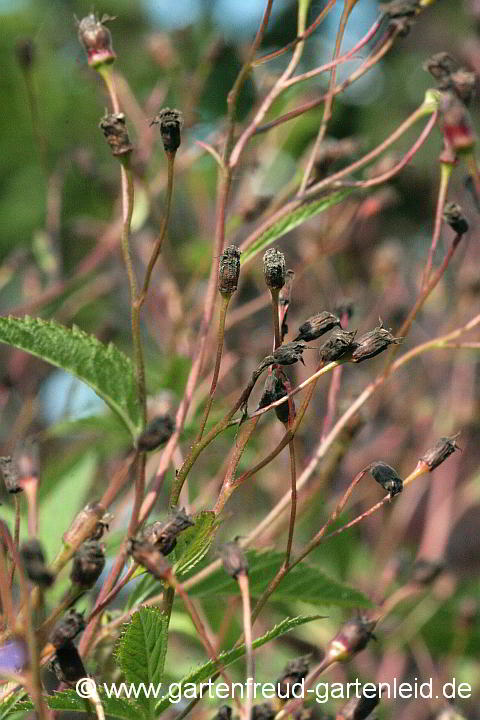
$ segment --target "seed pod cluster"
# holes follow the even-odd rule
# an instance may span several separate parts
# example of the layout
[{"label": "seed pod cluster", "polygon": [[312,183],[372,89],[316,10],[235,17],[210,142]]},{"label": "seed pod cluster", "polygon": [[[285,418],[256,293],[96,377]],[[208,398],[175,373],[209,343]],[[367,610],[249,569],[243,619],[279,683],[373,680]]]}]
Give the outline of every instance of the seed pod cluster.
[{"label": "seed pod cluster", "polygon": [[116,56],[114,50],[113,52],[111,33],[104,23],[115,18],[104,15],[101,20],[92,12],[78,23],[78,37],[87,54],[88,64],[92,67],[96,68],[103,64],[110,64],[115,60]]},{"label": "seed pod cluster", "polygon": [[141,451],[150,451],[155,450],[164,445],[171,437],[175,429],[175,421],[167,414],[162,414],[152,419],[137,439],[137,448]]},{"label": "seed pod cluster", "polygon": [[2,474],[7,492],[11,494],[15,494],[22,491],[22,487],[19,483],[19,473],[18,468],[9,455],[5,457],[0,457],[0,473]]},{"label": "seed pod cluster", "polygon": [[376,620],[369,620],[364,617],[360,616],[350,620],[345,623],[335,637],[331,640],[326,649],[325,654],[327,659],[332,662],[345,662],[351,660],[352,657],[365,648],[370,640],[374,637],[373,630],[376,624]]},{"label": "seed pod cluster", "polygon": [[139,539],[131,538],[128,542],[128,553],[133,557],[135,561],[141,565],[156,578],[160,580],[165,580],[170,572],[170,566],[159,548],[140,537]]},{"label": "seed pod cluster", "polygon": [[181,132],[184,123],[183,118],[183,114],[179,110],[166,107],[161,110],[152,120],[149,125],[158,124],[164,148],[166,153],[175,153],[181,143]]},{"label": "seed pod cluster", "polygon": [[269,248],[265,253],[263,259],[264,276],[267,287],[271,290],[281,290],[285,283],[286,279],[286,267],[284,254],[275,248]]},{"label": "seed pod cluster", "polygon": [[300,327],[294,341],[301,340],[307,342],[314,340],[320,337],[331,330],[335,327],[340,327],[340,318],[327,311],[323,311],[314,315],[305,321]]},{"label": "seed pod cluster", "polygon": [[[287,390],[284,381],[274,372],[273,372],[267,376],[262,395],[259,402],[258,409],[269,406],[269,405],[287,395]],[[289,418],[289,406],[288,402],[286,402],[275,408],[275,412],[278,419],[284,424],[288,422]]]},{"label": "seed pod cluster", "polygon": [[109,145],[113,155],[117,157],[123,157],[128,155],[133,151],[133,146],[130,141],[126,124],[126,119],[124,113],[118,113],[106,114],[102,119],[99,124]]},{"label": "seed pod cluster", "polygon": [[56,625],[50,637],[50,641],[56,649],[60,647],[69,641],[73,640],[79,633],[83,631],[85,627],[85,623],[83,615],[77,612],[73,609],[70,609]]},{"label": "seed pod cluster", "polygon": [[81,545],[76,552],[74,556],[70,578],[72,582],[85,588],[92,587],[100,576],[105,566],[105,553],[103,545],[95,540],[89,540]]},{"label": "seed pod cluster", "polygon": [[454,202],[449,202],[444,206],[443,215],[444,221],[451,227],[453,231],[459,235],[465,234],[469,228],[468,222],[464,215],[461,206]]},{"label": "seed pod cluster", "polygon": [[140,539],[156,547],[165,557],[175,548],[178,535],[189,527],[191,527],[195,524],[192,518],[186,514],[184,510],[180,509],[173,513],[172,516],[165,521],[157,521],[146,526],[142,531],[139,538]]},{"label": "seed pod cluster", "polygon": [[428,450],[419,460],[428,466],[429,471],[432,471],[436,468],[458,449],[460,449],[456,442],[457,438],[459,437],[459,433],[449,437],[441,437],[430,450]]},{"label": "seed pod cluster", "polygon": [[54,583],[55,575],[47,568],[43,549],[41,544],[37,539],[33,538],[24,542],[20,548],[20,556],[26,576],[35,584],[43,588],[48,588]]},{"label": "seed pod cluster", "polygon": [[376,461],[369,466],[369,471],[373,478],[389,493],[391,498],[403,491],[403,481],[392,467],[381,461]]},{"label": "seed pod cluster", "polygon": [[379,689],[377,685],[376,692],[368,692],[368,696],[362,691],[361,697],[352,697],[341,710],[337,716],[336,720],[364,720],[370,716],[370,715],[380,702],[381,697]]},{"label": "seed pod cluster", "polygon": [[384,328],[383,324],[380,320],[380,325],[373,330],[368,332],[361,336],[356,340],[357,346],[352,353],[351,361],[357,363],[371,358],[383,352],[390,344],[400,344],[403,338],[395,338],[388,330]]},{"label": "seed pod cluster", "polygon": [[247,575],[248,573],[248,563],[244,551],[235,540],[222,545],[219,549],[219,554],[222,560],[223,566],[228,575],[229,575],[235,579],[242,574]]},{"label": "seed pod cluster", "polygon": [[335,362],[355,350],[359,346],[355,341],[356,331],[346,331],[339,329],[333,332],[328,340],[324,343],[320,349],[320,357],[323,363]]},{"label": "seed pod cluster", "polygon": [[275,684],[279,696],[283,699],[287,699],[291,697],[291,687],[296,684],[301,683],[308,673],[309,667],[309,656],[301,657],[287,663],[281,675],[277,680]]},{"label": "seed pod cluster", "polygon": [[225,296],[231,296],[237,289],[240,272],[240,258],[241,252],[235,245],[231,245],[224,250],[220,258],[219,271],[219,279],[218,288],[220,293]]}]

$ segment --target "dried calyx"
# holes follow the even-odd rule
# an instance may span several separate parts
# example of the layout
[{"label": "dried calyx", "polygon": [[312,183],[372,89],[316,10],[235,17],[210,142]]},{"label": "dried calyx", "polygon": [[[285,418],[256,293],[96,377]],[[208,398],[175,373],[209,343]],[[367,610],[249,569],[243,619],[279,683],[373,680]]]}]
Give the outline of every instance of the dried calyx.
[{"label": "dried calyx", "polygon": [[346,358],[347,354],[353,352],[358,346],[357,342],[355,341],[356,331],[346,331],[338,329],[333,332],[328,340],[320,347],[320,358],[324,364],[337,361],[342,358]]},{"label": "dried calyx", "polygon": [[[263,392],[258,405],[258,409],[266,407],[279,400],[287,395],[287,389],[285,383],[281,377],[280,378],[275,371],[268,375],[265,383]],[[283,423],[287,423],[289,419],[289,406],[288,401],[274,408],[278,419]]]},{"label": "dried calyx", "polygon": [[151,121],[150,125],[156,124],[159,125],[160,132],[164,147],[165,152],[170,153],[176,152],[181,143],[181,130],[183,126],[183,114],[178,109],[172,109],[167,107],[162,109]]},{"label": "dried calyx", "polygon": [[220,257],[219,272],[219,279],[218,288],[220,293],[225,296],[231,296],[237,289],[240,272],[240,259],[241,251],[235,245],[231,245],[224,250]]},{"label": "dried calyx", "polygon": [[456,441],[460,433],[450,436],[441,437],[430,450],[429,450],[420,458],[420,462],[427,466],[429,471],[432,471],[436,468],[458,449],[460,449]]},{"label": "dried calyx", "polygon": [[277,680],[275,684],[279,696],[283,699],[289,699],[292,695],[292,686],[302,681],[308,673],[310,656],[296,658],[296,659],[287,663],[281,675]]},{"label": "dried calyx", "polygon": [[221,545],[218,551],[221,558],[225,571],[232,577],[236,579],[241,575],[248,575],[248,563],[244,552],[236,540]]},{"label": "dried calyx", "polygon": [[68,684],[76,683],[79,680],[86,677],[87,675],[83,662],[72,640],[68,640],[56,649],[56,653],[52,661],[52,665],[59,681]]},{"label": "dried calyx", "polygon": [[368,469],[373,478],[389,493],[391,498],[403,491],[403,481],[392,467],[381,461],[376,461],[370,465]]},{"label": "dried calyx", "polygon": [[275,248],[269,248],[265,253],[263,259],[263,264],[265,283],[270,290],[279,290],[284,286],[286,279],[286,267],[284,254]]},{"label": "dried calyx", "polygon": [[87,588],[93,586],[103,571],[105,564],[105,554],[104,547],[97,540],[89,540],[80,546],[74,555],[72,568],[70,576],[71,581],[75,584]]},{"label": "dried calyx", "polygon": [[17,466],[9,455],[4,457],[0,457],[0,472],[3,478],[7,492],[11,494],[15,494],[24,490],[19,482],[19,471]]},{"label": "dried calyx", "polygon": [[368,332],[361,336],[356,341],[357,347],[352,351],[351,362],[360,362],[373,357],[381,353],[391,344],[400,344],[404,338],[395,338],[389,330],[385,329],[380,319],[380,325],[373,330]]},{"label": "dried calyx", "polygon": [[186,514],[184,510],[180,509],[173,513],[171,517],[164,521],[157,521],[145,526],[137,538],[143,542],[146,542],[156,547],[162,554],[166,556],[175,548],[178,535],[188,528],[193,526],[194,522],[192,518]]},{"label": "dried calyx", "polygon": [[20,548],[20,556],[25,574],[32,582],[40,587],[49,587],[54,583],[55,575],[46,567],[45,557],[41,543],[37,539],[33,538],[24,542]]},{"label": "dried calyx", "polygon": [[129,155],[133,151],[133,146],[130,141],[126,124],[125,114],[121,113],[114,113],[110,114],[106,114],[99,123],[99,127],[101,128],[114,156],[122,158]]},{"label": "dried calyx", "polygon": [[111,33],[104,23],[116,19],[107,15],[102,16],[101,21],[93,12],[77,23],[79,39],[86,51],[89,65],[96,68],[104,64],[109,64],[113,62],[116,56],[112,46]]},{"label": "dried calyx", "polygon": [[167,414],[162,414],[152,419],[137,439],[137,448],[141,451],[149,451],[154,450],[164,445],[171,437],[175,429],[175,421]]},{"label": "dried calyx", "polygon": [[463,213],[461,206],[454,202],[449,202],[444,206],[443,215],[444,220],[452,229],[458,235],[463,235],[468,231],[469,227],[468,222]]},{"label": "dried calyx", "polygon": [[333,314],[327,311],[323,311],[314,315],[306,320],[300,327],[297,335],[294,339],[295,341],[302,340],[308,342],[316,339],[320,337],[331,330],[335,327],[341,327],[340,318]]},{"label": "dried calyx", "polygon": [[133,557],[135,561],[141,565],[157,579],[164,580],[170,573],[171,569],[164,555],[158,547],[141,538],[131,538],[128,542],[127,549],[128,553]]},{"label": "dried calyx", "polygon": [[365,648],[370,640],[374,638],[373,631],[377,621],[367,619],[361,615],[346,622],[334,638],[330,642],[327,647],[325,653],[325,659],[330,662],[345,662],[351,660],[353,656]]},{"label": "dried calyx", "polygon": [[50,637],[50,641],[55,648],[59,648],[66,643],[73,640],[79,633],[83,631],[85,627],[85,623],[83,615],[77,612],[73,609],[70,609],[56,625]]}]

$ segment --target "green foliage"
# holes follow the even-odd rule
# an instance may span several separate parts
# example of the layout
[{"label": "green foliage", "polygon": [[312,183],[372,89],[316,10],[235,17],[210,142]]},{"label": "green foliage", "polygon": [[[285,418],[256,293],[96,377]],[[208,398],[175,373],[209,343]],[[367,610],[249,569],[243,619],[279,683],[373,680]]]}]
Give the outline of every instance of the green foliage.
[{"label": "green foliage", "polygon": [[13,713],[18,711],[20,703],[25,696],[24,691],[21,691],[12,693],[7,699],[0,702],[0,720],[2,720]]},{"label": "green foliage", "polygon": [[215,535],[217,529],[220,523],[216,519],[215,513],[211,511],[202,511],[195,516],[195,525],[182,532],[177,541],[176,552],[177,562],[175,566],[175,572],[178,576],[184,574],[193,569],[203,558],[207,554]]},{"label": "green foliage", "polygon": [[[324,575],[320,570],[306,563],[301,563],[292,569],[283,580],[275,591],[273,598],[280,600],[300,600],[317,605],[347,607],[371,607],[371,603],[367,597],[359,591],[339,583]],[[267,552],[260,553],[254,552],[247,553],[249,568],[249,581],[250,592],[253,597],[258,597],[266,588],[284,561],[283,553]],[[221,568],[207,578],[192,587],[189,591],[191,595],[205,598],[229,595],[235,595],[239,593],[238,584]]]},{"label": "green foliage", "polygon": [[[287,618],[280,623],[267,633],[253,641],[253,648],[256,649],[281,636],[298,626],[321,618],[318,614],[309,616],[301,616],[293,618]],[[193,683],[197,684],[206,681],[215,675],[219,665],[211,660],[195,669],[180,681],[182,685],[189,683]],[[245,654],[245,645],[240,645],[237,647],[233,648],[218,655],[218,660],[223,667],[227,667],[240,658]],[[156,708],[157,715],[169,707],[172,702],[171,695],[166,695],[158,704]]]},{"label": "green foliage", "polygon": [[[138,720],[140,712],[138,706],[126,699],[113,697],[109,698],[103,693],[99,692],[101,700],[106,716],[123,720]],[[77,695],[76,690],[70,689],[47,697],[49,709],[61,711],[86,713],[89,709],[88,702]],[[26,702],[18,703],[13,710],[22,710],[26,712],[31,712],[35,708],[31,701]]]},{"label": "green foliage", "polygon": [[[133,617],[123,633],[116,650],[116,658],[125,676],[127,683],[138,685],[143,682],[147,686],[151,683],[158,685],[162,679],[167,648],[168,630],[168,621],[166,616],[157,609],[153,608],[141,608]],[[144,694],[140,694],[139,701],[144,705],[148,717],[155,717],[155,699],[151,697],[147,698]]]},{"label": "green foliage", "polygon": [[21,318],[11,317],[0,317],[0,341],[21,349],[37,357],[70,373],[90,386],[124,422],[134,437],[141,428],[142,422],[140,409],[137,401],[132,361],[111,343],[107,347],[93,336],[86,333],[74,326],[70,329],[51,320],[47,321],[27,316]]},{"label": "green foliage", "polygon": [[284,235],[310,219],[336,205],[343,201],[354,190],[350,189],[343,189],[332,193],[322,199],[303,204],[277,221],[256,239],[246,250],[242,252],[241,262],[244,263],[250,260]]}]

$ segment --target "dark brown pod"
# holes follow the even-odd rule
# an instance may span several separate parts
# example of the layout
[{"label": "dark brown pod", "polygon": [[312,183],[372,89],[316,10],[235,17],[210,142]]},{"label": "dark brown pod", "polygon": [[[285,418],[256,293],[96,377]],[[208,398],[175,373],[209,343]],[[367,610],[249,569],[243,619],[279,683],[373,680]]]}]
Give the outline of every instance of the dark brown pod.
[{"label": "dark brown pod", "polygon": [[161,110],[151,121],[149,125],[158,124],[165,151],[172,153],[176,152],[181,143],[181,130],[183,126],[183,115],[178,109],[171,109],[167,107]]},{"label": "dark brown pod", "polygon": [[446,52],[440,52],[433,55],[423,63],[423,69],[431,74],[436,79],[440,81],[450,80],[450,76],[456,69],[457,65],[453,58]]},{"label": "dark brown pod", "polygon": [[391,498],[403,491],[403,481],[392,467],[381,461],[373,462],[369,467],[369,471],[373,478],[389,493]]},{"label": "dark brown pod", "polygon": [[320,337],[331,330],[335,327],[340,327],[340,318],[327,311],[323,311],[314,315],[305,321],[300,327],[297,335],[294,339],[295,341],[302,340],[308,342],[316,339]]},{"label": "dark brown pod", "polygon": [[286,343],[277,348],[272,355],[273,361],[271,364],[290,365],[300,361],[304,363],[302,355],[306,347],[305,343],[302,341],[297,342],[294,341]]},{"label": "dark brown pod", "polygon": [[19,473],[18,468],[9,455],[4,457],[0,457],[0,473],[2,474],[7,492],[11,494],[15,494],[22,491],[23,489],[19,482]]},{"label": "dark brown pod", "polygon": [[114,113],[112,114],[106,114],[99,123],[99,127],[101,128],[114,156],[119,157],[123,157],[130,154],[133,150],[133,146],[130,141],[126,124],[126,119],[124,113]]},{"label": "dark brown pod", "polygon": [[289,699],[291,696],[291,689],[293,685],[300,683],[307,676],[309,668],[309,656],[301,657],[287,663],[281,676],[277,680],[275,684],[277,689],[278,696],[282,699]]},{"label": "dark brown pod", "polygon": [[454,202],[449,202],[444,206],[443,215],[444,221],[451,227],[453,231],[459,235],[465,234],[469,228],[468,222],[463,213],[461,206]]},{"label": "dark brown pod", "polygon": [[141,451],[149,451],[157,449],[165,444],[171,437],[175,429],[175,421],[167,414],[163,414],[152,419],[137,439],[137,448]]},{"label": "dark brown pod", "polygon": [[113,62],[116,56],[114,50],[113,52],[111,33],[104,23],[115,18],[104,15],[100,21],[94,13],[91,13],[78,23],[78,36],[81,43],[86,51],[89,65],[95,68],[103,64],[109,64]]},{"label": "dark brown pod", "polygon": [[378,686],[376,689],[376,693],[368,693],[368,696],[362,693],[360,697],[352,697],[341,710],[336,720],[365,720],[370,715],[380,702],[381,696]]},{"label": "dark brown pod", "polygon": [[70,609],[56,625],[50,637],[50,641],[55,648],[59,648],[60,647],[69,641],[73,640],[79,633],[83,631],[85,627],[85,623],[83,615],[77,612],[73,609]]},{"label": "dark brown pod", "polygon": [[[262,395],[259,402],[258,409],[269,406],[269,405],[287,395],[287,390],[284,381],[273,372],[267,376]],[[288,422],[289,418],[289,403],[286,402],[275,408],[275,412],[278,419],[284,424]]]},{"label": "dark brown pod", "polygon": [[248,575],[248,563],[245,554],[243,550],[236,541],[231,541],[221,546],[218,551],[222,561],[224,569],[227,573],[227,574],[236,579],[240,574]]},{"label": "dark brown pod", "polygon": [[333,332],[328,340],[324,343],[320,349],[320,357],[323,363],[326,364],[330,362],[334,362],[340,359],[357,348],[358,345],[355,340],[356,331],[346,331],[339,329]]},{"label": "dark brown pod", "polygon": [[132,538],[128,542],[128,553],[133,557],[135,561],[141,565],[156,578],[164,581],[170,572],[170,566],[159,548],[144,540]]},{"label": "dark brown pod", "polygon": [[24,542],[20,548],[20,556],[26,576],[36,585],[46,588],[51,586],[54,582],[55,576],[46,566],[45,557],[41,543],[37,539],[33,538]]},{"label": "dark brown pod", "polygon": [[394,0],[387,4],[381,4],[380,9],[383,15],[392,19],[397,19],[410,18],[414,17],[418,14],[420,6],[420,0]]},{"label": "dark brown pod", "polygon": [[56,649],[56,653],[53,660],[53,666],[58,679],[62,682],[69,684],[74,683],[87,676],[85,668],[77,649],[71,640],[69,640]]},{"label": "dark brown pod", "polygon": [[192,518],[186,514],[184,510],[180,509],[173,513],[171,517],[164,521],[157,521],[146,526],[140,534],[140,539],[153,545],[165,556],[173,550],[176,545],[176,539],[181,532],[195,524]]},{"label": "dark brown pod", "polygon": [[279,290],[284,286],[286,279],[286,267],[284,254],[275,248],[269,248],[265,253],[263,259],[264,276],[267,287],[273,290]]},{"label": "dark brown pod", "polygon": [[326,649],[326,656],[329,660],[343,662],[349,661],[353,656],[365,648],[370,640],[373,638],[373,630],[377,622],[360,616],[350,620],[345,623],[337,634],[330,642]]},{"label": "dark brown pod", "polygon": [[436,442],[434,446],[423,455],[420,460],[424,462],[428,467],[430,472],[436,468],[458,449],[460,449],[456,442],[456,441],[459,436],[459,432],[458,434],[448,437],[442,437]]},{"label": "dark brown pod", "polygon": [[92,587],[100,576],[105,566],[105,554],[103,546],[97,541],[92,540],[83,543],[78,549],[74,555],[72,568],[70,578],[72,582],[83,587]]},{"label": "dark brown pod", "polygon": [[219,271],[219,281],[218,288],[220,293],[225,296],[231,296],[237,289],[240,272],[240,258],[241,252],[235,245],[231,245],[224,250],[220,258]]},{"label": "dark brown pod", "polygon": [[403,338],[395,338],[390,331],[386,330],[382,323],[373,330],[366,333],[356,340],[357,347],[352,353],[351,362],[361,362],[371,358],[383,352],[386,348],[392,344],[400,344]]}]

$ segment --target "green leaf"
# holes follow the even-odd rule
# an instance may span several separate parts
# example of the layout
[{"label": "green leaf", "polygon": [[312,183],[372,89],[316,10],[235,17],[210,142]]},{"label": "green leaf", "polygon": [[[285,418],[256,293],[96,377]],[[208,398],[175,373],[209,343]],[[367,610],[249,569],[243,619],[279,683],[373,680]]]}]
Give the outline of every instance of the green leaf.
[{"label": "green leaf", "polygon": [[41,359],[70,373],[90,386],[124,422],[135,438],[142,426],[141,410],[138,403],[132,361],[111,343],[107,347],[95,337],[84,332],[75,326],[68,328],[55,322],[27,316],[21,318],[11,317],[0,317],[0,341],[23,350]]},{"label": "green leaf", "polygon": [[[280,623],[264,635],[258,638],[253,641],[253,649],[259,648],[274,639],[283,635],[298,626],[323,617],[319,615],[313,615],[311,616],[301,616],[294,618],[287,618]],[[196,684],[206,681],[216,673],[219,664],[210,661],[195,669],[187,675],[180,681],[182,686],[188,683]],[[245,654],[245,645],[239,645],[239,646],[219,654],[218,659],[222,666],[226,668]],[[169,694],[162,698],[156,707],[156,713],[159,714],[168,708],[172,702],[172,696]]]},{"label": "green leaf", "polygon": [[182,532],[177,541],[176,552],[177,562],[175,566],[175,571],[176,575],[180,575],[184,574],[192,569],[200,562],[207,553],[212,543],[217,529],[220,524],[215,515],[212,511],[202,511],[194,517],[195,525]]},{"label": "green leaf", "polygon": [[340,203],[349,195],[353,192],[353,188],[345,188],[320,199],[305,203],[288,214],[278,220],[255,240],[249,247],[242,252],[241,259],[242,264],[250,260],[278,239],[284,235],[318,214],[322,213],[331,207]]},{"label": "green leaf", "polygon": [[[124,698],[108,697],[98,688],[101,701],[107,717],[119,718],[121,720],[139,720],[139,707],[132,702]],[[50,709],[63,711],[87,713],[90,709],[86,700],[81,698],[73,688],[47,697],[47,702]],[[30,701],[20,703],[15,706],[14,710],[21,710],[30,711],[34,710],[34,704]]]},{"label": "green leaf", "polygon": [[[276,589],[272,599],[283,600],[300,600],[317,605],[347,607],[372,607],[371,602],[365,595],[357,590],[344,585],[328,577],[314,566],[304,563],[300,563],[289,572]],[[249,567],[249,582],[250,594],[254,597],[258,597],[266,588],[284,561],[284,555],[280,553],[266,552],[249,552],[247,555]],[[226,574],[221,568],[207,578],[190,588],[188,593],[192,596],[215,597],[223,595],[235,595],[239,594],[238,583]]]},{"label": "green leaf", "polygon": [[21,691],[14,692],[10,695],[4,700],[0,702],[0,720],[2,720],[12,713],[17,712],[19,708],[19,704],[26,696],[24,690],[19,690]]},{"label": "green leaf", "polygon": [[[147,688],[150,683],[157,687],[162,680],[167,648],[168,634],[168,618],[156,608],[142,608],[132,616],[119,642],[115,655],[120,667],[124,674],[127,682],[138,685],[143,682]],[[155,705],[157,701],[152,697],[146,697],[143,693],[139,695],[139,700],[146,709],[148,717],[153,718],[155,714]]]}]

